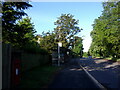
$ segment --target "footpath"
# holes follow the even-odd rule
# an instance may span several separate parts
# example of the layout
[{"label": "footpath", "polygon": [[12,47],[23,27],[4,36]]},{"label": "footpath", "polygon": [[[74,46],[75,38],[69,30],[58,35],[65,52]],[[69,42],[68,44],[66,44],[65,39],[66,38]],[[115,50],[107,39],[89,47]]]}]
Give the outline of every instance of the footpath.
[{"label": "footpath", "polygon": [[78,58],[77,60],[82,67],[89,73],[100,83],[105,87],[108,89],[111,89],[120,90],[120,63],[116,62],[109,61],[109,60],[102,59],[92,58],[94,59],[82,58]]}]

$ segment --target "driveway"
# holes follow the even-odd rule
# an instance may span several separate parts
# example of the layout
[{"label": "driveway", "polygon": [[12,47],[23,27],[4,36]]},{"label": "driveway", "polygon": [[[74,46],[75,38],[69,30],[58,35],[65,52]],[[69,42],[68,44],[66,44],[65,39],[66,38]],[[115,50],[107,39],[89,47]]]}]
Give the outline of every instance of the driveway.
[{"label": "driveway", "polygon": [[84,88],[88,88],[88,89],[92,88],[97,89],[95,88],[99,89],[98,88],[96,85],[87,75],[80,67],[78,63],[78,59],[71,59],[67,64],[63,70],[59,71],[59,72],[55,77],[53,81],[48,87],[49,88],[80,88],[80,89]]}]

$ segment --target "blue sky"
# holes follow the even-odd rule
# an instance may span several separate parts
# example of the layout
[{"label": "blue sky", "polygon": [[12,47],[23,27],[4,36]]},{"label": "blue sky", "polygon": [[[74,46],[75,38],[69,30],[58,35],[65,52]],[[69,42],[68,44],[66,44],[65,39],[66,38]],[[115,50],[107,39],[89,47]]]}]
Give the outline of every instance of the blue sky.
[{"label": "blue sky", "polygon": [[94,19],[95,19],[101,15],[103,9],[102,7],[102,3],[100,2],[31,2],[30,4],[34,5],[33,6],[33,7],[28,9],[27,11],[26,9],[26,12],[29,16],[30,17],[32,18],[32,22],[34,23],[36,31],[37,31],[37,34],[41,34],[44,30],[46,32],[50,30],[51,31],[53,31],[56,26],[55,27],[54,22],[58,19],[56,18],[61,16],[61,14],[67,14],[69,13],[75,16],[73,17],[78,20],[79,20],[79,24],[78,26],[84,30],[82,31],[77,35],[79,36],[83,36],[83,43],[84,51],[88,51],[89,47],[91,43],[91,40],[90,33],[92,30],[92,26],[90,26],[94,23]]}]

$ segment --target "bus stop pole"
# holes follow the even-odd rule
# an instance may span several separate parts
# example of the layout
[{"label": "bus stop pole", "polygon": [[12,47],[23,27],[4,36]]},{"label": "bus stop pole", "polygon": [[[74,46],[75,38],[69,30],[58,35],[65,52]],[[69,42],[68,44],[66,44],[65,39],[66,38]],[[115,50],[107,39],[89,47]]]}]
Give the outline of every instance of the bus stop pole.
[{"label": "bus stop pole", "polygon": [[60,47],[58,43],[58,66],[60,66]]}]

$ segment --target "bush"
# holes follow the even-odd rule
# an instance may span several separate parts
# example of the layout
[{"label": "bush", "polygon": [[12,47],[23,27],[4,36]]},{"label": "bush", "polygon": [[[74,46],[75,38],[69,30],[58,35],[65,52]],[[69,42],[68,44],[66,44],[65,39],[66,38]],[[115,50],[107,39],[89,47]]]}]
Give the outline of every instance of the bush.
[{"label": "bush", "polygon": [[88,57],[87,52],[84,52],[83,55],[83,57]]},{"label": "bush", "polygon": [[112,61],[116,62],[118,60],[116,59],[118,58],[114,57],[113,56]]},{"label": "bush", "polygon": [[36,42],[31,42],[27,44],[26,44],[23,49],[27,52],[32,53],[37,53],[44,54],[48,54],[47,50],[41,48],[39,44]]}]

